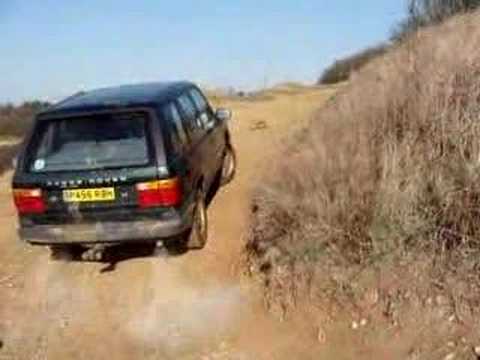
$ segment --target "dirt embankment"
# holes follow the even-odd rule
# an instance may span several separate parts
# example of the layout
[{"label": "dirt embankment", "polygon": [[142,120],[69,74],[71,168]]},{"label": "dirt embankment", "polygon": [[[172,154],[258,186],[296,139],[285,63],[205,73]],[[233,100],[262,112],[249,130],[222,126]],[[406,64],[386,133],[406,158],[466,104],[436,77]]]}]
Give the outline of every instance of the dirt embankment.
[{"label": "dirt embankment", "polygon": [[238,152],[239,168],[236,180],[220,192],[209,210],[211,229],[209,243],[205,250],[176,257],[167,256],[160,251],[153,257],[134,257],[111,266],[107,264],[54,262],[49,257],[47,250],[27,247],[18,242],[15,233],[16,220],[9,193],[9,174],[2,176],[0,186],[0,304],[0,358],[13,359],[103,359],[107,358],[122,359],[144,358],[151,359],[289,359],[294,352],[297,358],[310,358],[317,334],[308,333],[303,341],[299,342],[291,324],[277,322],[265,314],[260,291],[248,280],[241,276],[239,262],[245,242],[249,212],[250,189],[269,168],[276,149],[290,132],[306,123],[313,112],[329,98],[335,90],[318,88],[300,88],[269,92],[269,97],[263,101],[217,99],[220,105],[233,107],[235,117],[231,124],[234,142]]},{"label": "dirt embankment", "polygon": [[453,17],[447,22],[426,28],[410,36],[355,74],[336,99],[321,111],[306,131],[287,148],[255,193],[255,212],[249,246],[252,262],[264,283],[269,306],[279,314],[303,311],[326,315],[322,324],[330,347],[342,347],[344,357],[360,359],[478,359],[480,355],[478,323],[480,319],[480,283],[478,274],[480,253],[479,211],[480,199],[479,123],[480,79],[480,12]]}]

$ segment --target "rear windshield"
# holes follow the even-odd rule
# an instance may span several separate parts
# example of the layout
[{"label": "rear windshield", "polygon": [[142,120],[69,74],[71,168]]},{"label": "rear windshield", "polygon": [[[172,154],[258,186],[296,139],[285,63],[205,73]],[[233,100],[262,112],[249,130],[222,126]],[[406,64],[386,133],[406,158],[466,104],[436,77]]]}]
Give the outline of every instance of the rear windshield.
[{"label": "rear windshield", "polygon": [[35,134],[35,138],[32,148],[28,150],[30,158],[27,162],[28,170],[35,173],[57,171],[91,170],[145,165],[149,163],[149,156],[147,136],[147,113],[129,113],[127,114],[104,114],[85,117],[42,121]]}]

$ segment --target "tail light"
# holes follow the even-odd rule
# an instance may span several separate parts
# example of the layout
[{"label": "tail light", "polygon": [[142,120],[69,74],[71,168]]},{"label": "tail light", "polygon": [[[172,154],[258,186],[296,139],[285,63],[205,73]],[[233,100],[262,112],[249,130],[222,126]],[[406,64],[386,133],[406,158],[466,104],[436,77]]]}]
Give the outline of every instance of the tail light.
[{"label": "tail light", "polygon": [[41,189],[14,189],[13,192],[14,201],[17,208],[19,214],[40,214],[46,212],[46,205],[43,198]]},{"label": "tail light", "polygon": [[174,178],[170,179],[140,183],[136,185],[139,206],[143,208],[160,207],[174,207],[180,205],[182,198],[181,184],[178,178]]}]

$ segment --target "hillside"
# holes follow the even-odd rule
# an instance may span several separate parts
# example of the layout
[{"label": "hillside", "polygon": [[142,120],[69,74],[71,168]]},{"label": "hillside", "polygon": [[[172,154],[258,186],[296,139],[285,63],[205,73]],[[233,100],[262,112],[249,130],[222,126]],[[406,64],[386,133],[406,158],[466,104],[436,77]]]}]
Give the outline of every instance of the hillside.
[{"label": "hillside", "polygon": [[[247,248],[252,274],[264,283],[266,302],[271,311],[281,317],[321,318],[314,323],[321,339],[326,339],[330,349],[343,349],[342,358],[380,359],[389,358],[410,359],[476,358],[472,350],[478,343],[477,325],[479,321],[480,282],[477,275],[480,253],[478,210],[480,205],[479,121],[480,79],[480,13],[454,17],[444,24],[423,29],[383,56],[374,60],[356,74],[338,96],[316,115],[310,126],[286,146],[256,190],[252,216],[252,229]],[[326,349],[327,358],[339,358],[338,351],[334,356]]]}]

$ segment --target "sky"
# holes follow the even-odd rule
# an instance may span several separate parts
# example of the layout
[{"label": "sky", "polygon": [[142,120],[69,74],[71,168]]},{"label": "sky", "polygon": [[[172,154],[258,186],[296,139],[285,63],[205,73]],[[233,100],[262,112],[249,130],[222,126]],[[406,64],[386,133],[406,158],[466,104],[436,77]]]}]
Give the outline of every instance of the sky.
[{"label": "sky", "polygon": [[190,80],[211,88],[232,86],[243,89],[252,89],[287,81],[295,81],[313,83],[324,68],[334,60],[368,46],[387,39],[393,27],[405,14],[405,0],[187,0],[175,1],[153,0],[0,0],[0,102],[18,102],[35,99],[55,101],[81,90],[145,81]]}]

